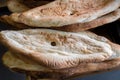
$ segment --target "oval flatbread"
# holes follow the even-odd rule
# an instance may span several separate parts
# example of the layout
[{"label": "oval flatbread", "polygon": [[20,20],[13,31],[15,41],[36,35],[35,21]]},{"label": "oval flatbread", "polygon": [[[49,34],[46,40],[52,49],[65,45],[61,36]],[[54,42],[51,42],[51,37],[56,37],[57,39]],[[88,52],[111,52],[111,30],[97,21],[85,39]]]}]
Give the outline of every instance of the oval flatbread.
[{"label": "oval flatbread", "polygon": [[46,66],[55,69],[65,68],[72,67],[79,65],[83,63],[94,62],[98,62],[103,61],[107,59],[114,54],[116,54],[116,53],[113,49],[110,43],[109,43],[110,41],[103,37],[99,36],[96,35],[90,32],[78,32],[80,33],[65,32],[53,30],[45,29],[27,29],[29,30],[13,31],[2,31],[0,34],[1,41],[13,51],[30,58],[31,59],[36,61],[40,64],[44,66]]},{"label": "oval flatbread", "polygon": [[25,25],[36,27],[58,27],[66,25],[74,24],[79,23],[83,23],[91,21],[95,19],[111,12],[117,9],[118,7],[119,9],[120,0],[93,0],[95,1],[91,0],[56,0],[52,2],[42,6],[40,6],[36,8],[34,8],[30,10],[20,13],[13,13],[11,16],[12,19],[17,22],[27,24]]}]

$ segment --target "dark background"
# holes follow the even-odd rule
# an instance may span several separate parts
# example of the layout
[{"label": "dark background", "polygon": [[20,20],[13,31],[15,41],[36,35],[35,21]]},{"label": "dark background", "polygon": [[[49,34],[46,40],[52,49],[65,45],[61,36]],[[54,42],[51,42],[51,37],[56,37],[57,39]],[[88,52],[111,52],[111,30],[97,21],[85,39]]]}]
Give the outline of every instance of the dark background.
[{"label": "dark background", "polygon": [[[94,29],[90,30],[100,35],[106,36],[108,38],[112,41],[116,43],[120,44],[120,22],[118,21],[111,23],[100,27],[93,30]],[[2,56],[7,50],[4,46],[0,44],[0,80],[25,80],[25,75],[17,73],[11,71],[2,64],[2,59],[1,61]],[[107,71],[109,72],[104,72],[92,75],[82,77],[74,79],[75,80],[120,80],[120,70],[116,69],[118,70]],[[11,13],[6,9],[8,8],[0,8],[0,15],[7,14]],[[6,24],[0,23],[0,32],[1,30],[5,30],[9,29],[8,26],[4,25]]]}]

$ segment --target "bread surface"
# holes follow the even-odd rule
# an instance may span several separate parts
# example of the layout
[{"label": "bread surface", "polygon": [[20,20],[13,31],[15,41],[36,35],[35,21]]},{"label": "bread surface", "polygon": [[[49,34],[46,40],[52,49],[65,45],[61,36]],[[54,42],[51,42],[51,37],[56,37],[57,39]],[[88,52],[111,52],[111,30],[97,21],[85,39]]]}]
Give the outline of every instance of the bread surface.
[{"label": "bread surface", "polygon": [[[58,27],[66,25],[74,24],[79,23],[83,23],[91,21],[95,19],[111,12],[117,9],[118,7],[119,9],[120,0],[90,0],[84,1],[86,0],[56,0],[52,2],[42,6],[37,7],[33,9],[20,13],[13,13],[11,16],[12,19],[17,22],[22,23],[23,23],[29,26],[44,27]],[[112,6],[113,5],[115,6]]]},{"label": "bread surface", "polygon": [[10,69],[11,69],[18,72],[23,72],[29,75],[30,76],[31,76],[38,79],[45,79],[43,78],[48,79],[46,78],[51,79],[56,79],[61,80],[61,79],[63,80],[67,78],[68,78],[68,79],[72,77],[73,78],[77,76],[82,76],[84,73],[84,75],[88,75],[89,73],[93,74],[94,73],[98,73],[94,71],[102,71],[104,72],[106,70],[115,68],[119,66],[120,66],[120,55],[115,57],[110,60],[102,61],[104,62],[94,63],[85,63],[75,67],[63,69],[58,70],[52,69],[50,69],[46,67],[44,67],[31,61],[32,62],[28,62],[24,61],[23,60],[18,58],[19,57],[14,56],[14,54],[10,52],[6,52],[3,57],[2,59],[4,64]]},{"label": "bread surface", "polygon": [[[92,21],[84,23],[73,24],[60,27],[51,27],[50,29],[60,30],[61,31],[74,32],[78,32],[87,30],[93,28],[99,27],[106,24],[113,22],[119,19],[120,17],[120,9],[118,9],[106,15],[100,17]],[[0,17],[0,21],[6,24],[8,24],[8,26],[12,29],[22,29],[33,28],[33,27],[25,25],[26,24],[16,22],[12,20],[10,16],[6,15],[4,15]],[[36,28],[35,25],[34,28]]]},{"label": "bread surface", "polygon": [[[104,37],[98,36],[93,33],[85,31],[85,32],[74,33],[72,32],[66,32],[53,30],[45,29],[25,29],[27,30],[15,31],[3,31],[0,33],[0,37],[1,41],[2,42],[12,51],[20,53],[20,54],[30,58],[36,61],[40,64],[44,66],[46,66],[50,68],[57,69],[72,67],[77,66],[83,63],[94,62],[98,62],[103,61],[110,58],[114,53],[115,56],[117,52],[113,49],[115,47],[113,46],[112,46],[110,41]],[[119,47],[118,48],[119,50]]]}]

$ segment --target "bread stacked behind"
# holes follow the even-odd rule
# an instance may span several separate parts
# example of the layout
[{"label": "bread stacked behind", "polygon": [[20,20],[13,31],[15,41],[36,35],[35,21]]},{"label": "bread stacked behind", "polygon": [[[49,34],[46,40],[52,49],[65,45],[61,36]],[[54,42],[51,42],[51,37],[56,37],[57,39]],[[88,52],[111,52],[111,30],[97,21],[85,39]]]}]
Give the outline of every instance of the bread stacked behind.
[{"label": "bread stacked behind", "polygon": [[[104,25],[108,23],[114,22],[115,21],[119,19],[120,17],[120,9],[118,9],[106,15],[102,16],[101,17],[89,22],[83,23],[74,24],[70,25],[67,25],[59,27],[54,27],[48,28],[46,29],[51,29],[63,31],[72,32],[78,32],[83,31],[94,28]],[[30,26],[29,26],[22,23],[19,23],[12,20],[10,16],[6,15],[4,15],[0,17],[0,21],[6,24],[8,24],[11,29],[21,29],[34,28]],[[44,27],[39,27],[42,28],[46,28]],[[38,27],[33,27],[35,28],[36,28]]]},{"label": "bread stacked behind", "polygon": [[[38,7],[35,8],[21,13],[15,13],[11,15],[11,18],[16,22],[23,23],[30,26],[37,27],[58,27],[66,25],[74,24],[79,23],[83,23],[91,21],[109,13],[117,9],[118,7],[119,9],[120,0],[94,0],[96,1],[88,0],[87,1],[81,0],[55,0],[55,1],[45,5]],[[113,5],[115,6],[112,6]]]},{"label": "bread stacked behind", "polygon": [[[15,69],[20,70],[18,71],[23,71],[27,73],[32,76],[46,74],[50,76],[50,78],[59,78],[57,79],[68,78],[79,74],[88,73],[90,72],[102,70],[109,69],[116,67],[120,65],[120,57],[119,59],[120,53],[120,46],[111,42],[105,38],[86,31],[77,33],[69,32],[58,31],[46,29],[26,29],[28,30],[14,31],[2,31],[0,34],[1,43],[2,42],[7,46],[12,53],[6,53],[3,58],[3,61],[5,65],[14,70]],[[11,61],[8,60],[11,59]],[[16,61],[15,63],[13,62]],[[101,65],[103,66],[98,66]],[[52,76],[55,75],[57,76]]]},{"label": "bread stacked behind", "polygon": [[79,76],[85,74],[91,73],[95,71],[102,71],[115,68],[120,65],[120,53],[116,53],[118,54],[109,60],[103,61],[104,62],[95,63],[91,62],[93,63],[87,63],[81,64],[75,67],[64,69],[57,69],[59,70],[52,69],[45,67],[43,67],[43,66],[32,61],[28,62],[29,61],[25,61],[19,58],[14,55],[15,53],[14,54],[10,52],[7,52],[3,57],[3,62],[6,66],[15,71],[19,72],[23,72],[35,78],[39,79],[43,78],[44,80],[44,78],[60,80],[69,79],[74,76],[75,78],[75,76]]},{"label": "bread stacked behind", "polygon": [[23,12],[35,7],[39,6],[44,5],[50,2],[49,0],[41,0],[37,1],[33,0],[24,0],[26,1],[22,0],[8,0],[7,2],[7,6],[10,11],[13,12]]},{"label": "bread stacked behind", "polygon": [[[113,22],[120,18],[120,10],[119,8],[120,0],[43,0],[38,1],[34,0],[25,0],[27,1],[19,0],[8,0],[8,4],[7,5],[9,9],[9,10],[13,12],[11,15],[4,15],[0,17],[0,21],[12,26],[10,27],[17,29],[25,29],[23,30],[16,30],[18,31],[13,30],[1,31],[0,34],[0,42],[1,42],[9,49],[9,53],[7,51],[3,57],[3,62],[6,66],[15,71],[22,72],[26,73],[28,75],[28,79],[32,80],[32,78],[35,78],[35,80],[44,78],[50,79],[63,80],[68,79],[74,76],[90,73],[96,71],[98,71],[110,69],[114,68],[120,65],[120,45],[116,44],[112,42],[106,38],[101,36],[99,36],[91,32],[86,30],[100,26],[104,25],[105,24]],[[57,30],[52,30],[55,29]],[[42,76],[45,75],[47,76]]]},{"label": "bread stacked behind", "polygon": [[[119,19],[120,17],[119,3],[120,3],[118,0],[98,0],[94,1],[88,0],[84,2],[85,1],[71,1],[69,0],[65,2],[66,1],[55,0],[57,1],[50,2],[53,0],[47,1],[49,0],[41,1],[43,0],[38,1],[30,0],[31,1],[14,0],[10,0],[6,3],[8,3],[8,7],[10,11],[14,12],[16,12],[9,16],[2,16],[0,17],[0,21],[8,24],[12,25],[11,28],[16,29],[36,28],[46,28],[60,30],[70,32],[77,32],[86,30],[104,25],[115,21]],[[68,15],[69,12],[73,12],[75,11],[79,11],[77,12],[76,12],[72,15]],[[61,7],[59,8],[61,9],[55,9],[54,11],[55,6],[59,6],[57,8]],[[36,8],[31,9],[32,5],[33,4],[34,4],[33,7],[38,7]],[[40,12],[41,8],[44,12],[44,13]],[[46,2],[46,5],[40,6],[45,3],[43,2]],[[65,7],[64,11],[63,9],[62,11],[62,7]],[[50,5],[52,5],[50,9],[50,11],[49,8]],[[78,5],[79,2],[82,5]],[[69,7],[72,5],[74,5],[73,7]],[[59,12],[59,16],[57,13],[55,12]],[[83,13],[79,14],[81,13],[79,12],[85,12]],[[62,14],[64,13],[65,15],[63,16]],[[48,12],[45,13],[45,11],[48,11]],[[66,5],[66,6],[63,5],[67,4]],[[60,3],[62,4],[57,4]],[[116,6],[111,6],[114,5]],[[95,4],[97,5],[94,5]],[[44,9],[45,7],[45,10]],[[57,10],[59,11],[56,11]],[[41,20],[38,20],[39,19]],[[92,20],[89,20],[90,19]]]}]

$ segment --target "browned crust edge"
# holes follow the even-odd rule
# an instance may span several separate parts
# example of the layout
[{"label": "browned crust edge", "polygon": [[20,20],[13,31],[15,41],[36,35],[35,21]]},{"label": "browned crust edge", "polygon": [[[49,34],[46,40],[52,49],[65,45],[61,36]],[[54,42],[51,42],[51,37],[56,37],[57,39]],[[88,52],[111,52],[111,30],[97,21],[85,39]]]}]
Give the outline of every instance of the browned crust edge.
[{"label": "browned crust edge", "polygon": [[[120,9],[117,9],[117,10],[108,14],[94,20],[86,23],[82,23],[69,25],[64,26],[60,27],[52,27],[47,29],[52,29],[64,31],[71,32],[78,32],[86,30],[93,28],[94,28],[107,24],[111,22],[113,22],[119,19],[120,17]],[[5,23],[12,26],[9,26],[14,29],[24,29],[33,28],[37,28],[39,27],[31,27],[21,23],[14,22],[10,17],[11,16],[5,15],[0,17],[0,21]],[[45,27],[41,27],[39,28],[44,28]]]},{"label": "browned crust edge", "polygon": [[79,76],[89,75],[90,74],[94,74],[107,71],[115,69],[120,69],[120,58],[115,58],[117,59],[108,60],[103,62],[97,63],[90,63],[81,65],[76,67],[64,69],[56,70],[52,70],[46,71],[48,70],[44,71],[30,71],[18,69],[17,68],[11,69],[18,72],[20,72],[25,73],[34,77],[35,78],[42,78],[40,79],[48,78],[57,79],[61,80],[62,78],[62,80],[72,78]]}]

